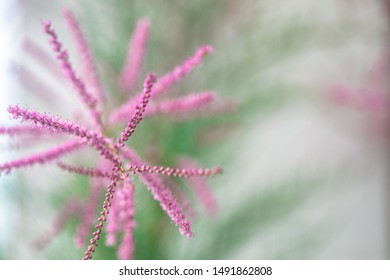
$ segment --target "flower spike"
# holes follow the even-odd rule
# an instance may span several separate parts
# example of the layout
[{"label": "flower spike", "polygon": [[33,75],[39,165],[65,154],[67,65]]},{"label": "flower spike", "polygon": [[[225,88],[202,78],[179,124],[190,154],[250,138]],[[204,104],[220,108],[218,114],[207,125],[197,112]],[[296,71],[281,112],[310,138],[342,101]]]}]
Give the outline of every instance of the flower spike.
[{"label": "flower spike", "polygon": [[110,177],[110,173],[94,168],[90,168],[75,166],[69,165],[59,161],[58,163],[57,161],[57,166],[62,169],[69,172],[87,176],[92,177],[99,177],[108,178]]},{"label": "flower spike", "polygon": [[28,109],[23,109],[16,105],[17,106],[8,106],[8,112],[15,118],[19,118],[23,121],[29,122],[40,127],[56,131],[59,131],[77,136],[83,140],[87,140],[90,145],[100,152],[102,156],[118,165],[121,165],[114,152],[109,149],[110,145],[109,141],[99,133],[92,131],[68,121],[46,114],[41,114],[35,111],[32,111]]},{"label": "flower spike", "polygon": [[145,79],[144,86],[144,90],[140,98],[139,97],[139,102],[137,106],[135,107],[135,111],[133,115],[128,123],[126,128],[124,132],[122,132],[121,137],[117,141],[118,144],[122,146],[124,145],[124,142],[126,142],[132,134],[142,119],[142,116],[149,101],[151,91],[152,91],[153,84],[155,83],[156,79],[155,75],[153,74],[148,74],[147,78]]},{"label": "flower spike", "polygon": [[[206,45],[199,48],[193,56],[186,59],[182,65],[177,66],[170,72],[161,77],[154,87],[151,93],[151,98],[165,93],[170,90],[173,85],[185,76],[197,66],[201,64],[203,57],[207,54],[211,53],[214,49],[210,46]],[[127,119],[129,114],[137,104],[137,97],[131,99],[126,103],[117,109],[113,111],[110,117],[110,123],[117,123],[123,121]],[[139,96],[139,94],[136,95]]]},{"label": "flower spike", "polygon": [[211,169],[207,168],[193,168],[195,167],[187,168],[176,168],[157,166],[152,167],[148,165],[144,165],[140,166],[130,165],[127,170],[133,174],[140,173],[147,173],[152,174],[154,173],[164,175],[177,177],[181,178],[200,177],[208,177],[217,175],[222,173],[222,169],[219,167],[215,167]]},{"label": "flower spike", "polygon": [[130,43],[126,60],[121,74],[119,80],[119,84],[123,91],[127,92],[131,91],[134,87],[136,83],[138,77],[141,71],[141,68],[145,54],[149,35],[150,26],[149,19],[143,18],[138,21]]},{"label": "flower spike", "polygon": [[[112,203],[111,207],[110,212],[107,218],[107,223],[105,227],[106,235],[105,245],[109,246],[113,246],[116,245],[117,234],[119,233],[121,226],[120,228],[119,211],[120,211],[119,207],[119,203],[120,197],[123,186],[122,187],[122,188],[118,188],[117,191],[117,197]],[[121,180],[120,183],[124,183]]]},{"label": "flower spike", "polygon": [[[215,198],[214,194],[211,192],[210,188],[204,179],[199,177],[192,177],[190,178],[189,179],[189,183],[192,188],[207,211],[212,215],[216,214],[218,211],[218,205]],[[190,158],[183,158],[181,161],[181,166],[185,167],[183,168],[195,169],[199,168],[198,164],[193,160]]]},{"label": "flower spike", "polygon": [[[168,215],[171,219],[179,228],[181,234],[187,236],[188,238],[193,237],[193,233],[191,228],[191,224],[186,218],[181,208],[177,202],[172,195],[171,191],[164,185],[158,177],[148,173],[140,173],[140,177],[142,181],[148,188],[151,192],[156,200],[159,201],[162,208]],[[123,156],[130,160],[134,165],[142,166],[142,161],[135,152],[126,146],[124,146],[122,150]]]},{"label": "flower spike", "polygon": [[215,100],[215,93],[211,92],[203,92],[199,93],[196,93],[185,96],[159,102],[160,103],[151,104],[147,109],[144,116],[151,116],[161,114],[170,114],[187,112],[197,110],[201,108]]},{"label": "flower spike", "polygon": [[168,73],[161,78],[155,88],[151,94],[152,97],[160,95],[166,93],[174,84],[180,80],[190,72],[197,66],[201,64],[204,56],[213,52],[213,48],[209,45],[205,45],[200,47],[192,57],[187,58],[183,64],[175,67],[174,70]]},{"label": "flower spike", "polygon": [[94,61],[91,50],[84,36],[82,31],[76,18],[71,10],[65,10],[64,15],[70,30],[74,38],[83,62],[85,76],[91,84],[94,93],[97,98],[101,101],[105,100],[105,96],[103,92],[102,86],[98,77]]},{"label": "flower spike", "polygon": [[135,218],[134,220],[135,213],[134,192],[135,186],[127,175],[124,180],[124,188],[120,189],[120,193],[118,193],[118,197],[119,217],[122,225],[123,231],[122,241],[118,249],[118,259],[124,260],[133,259],[134,251],[134,238]]},{"label": "flower spike", "polygon": [[104,199],[102,210],[98,219],[98,223],[95,227],[96,231],[92,233],[93,237],[90,240],[90,244],[84,254],[83,260],[91,259],[96,247],[98,246],[98,240],[100,240],[100,236],[103,225],[107,218],[108,213],[111,206],[111,201],[114,197],[115,190],[119,179],[119,173],[120,171],[118,167],[114,166],[111,178],[111,181],[107,187],[107,190],[105,196],[105,201]]},{"label": "flower spike", "polygon": [[100,178],[92,178],[90,181],[90,185],[89,194],[82,212],[80,224],[77,227],[75,237],[75,243],[78,248],[82,248],[86,243],[86,238],[90,233],[90,229],[94,221],[96,214],[96,210],[98,207],[99,196],[101,192],[103,184],[103,181],[100,180]]},{"label": "flower spike", "polygon": [[4,171],[7,175],[14,169],[21,168],[34,165],[35,164],[45,164],[57,159],[62,156],[66,154],[70,153],[81,147],[84,144],[77,141],[69,141],[65,143],[56,147],[34,155],[17,160],[2,164],[0,164],[0,174]]},{"label": "flower spike", "polygon": [[[173,168],[169,167],[157,166],[141,165],[143,166],[129,165],[126,169],[122,170],[122,173],[140,174],[141,173],[157,174],[176,177],[182,178],[201,177],[211,177],[222,173],[222,169],[220,167],[208,168]],[[62,169],[69,172],[87,176],[92,177],[110,178],[110,173],[101,169],[78,166],[69,165],[60,161],[57,162],[57,166]]]},{"label": "flower spike", "polygon": [[74,70],[72,65],[69,60],[69,56],[67,51],[62,49],[62,43],[58,39],[57,34],[51,26],[51,21],[43,21],[44,30],[50,37],[49,43],[51,43],[53,51],[57,53],[57,57],[56,57],[60,64],[65,76],[71,81],[73,85],[76,89],[82,100],[86,105],[90,112],[95,124],[101,128],[101,115],[97,108],[97,100],[87,89],[85,84],[77,75]]}]

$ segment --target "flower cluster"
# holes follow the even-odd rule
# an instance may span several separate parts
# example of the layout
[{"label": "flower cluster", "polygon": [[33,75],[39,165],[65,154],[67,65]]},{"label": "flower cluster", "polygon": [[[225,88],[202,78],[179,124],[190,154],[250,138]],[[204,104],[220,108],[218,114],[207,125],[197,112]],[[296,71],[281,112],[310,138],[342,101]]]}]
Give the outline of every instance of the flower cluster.
[{"label": "flower cluster", "polygon": [[[49,235],[37,241],[38,247],[43,247],[77,211],[82,212],[81,220],[76,233],[76,246],[88,246],[82,259],[91,259],[101,237],[102,229],[106,230],[107,235],[106,246],[115,246],[117,236],[120,230],[122,239],[118,249],[118,259],[132,259],[134,254],[135,203],[134,192],[135,186],[132,175],[137,174],[182,234],[188,237],[194,236],[190,221],[186,216],[180,203],[172,189],[167,187],[160,175],[193,179],[194,188],[209,210],[215,211],[215,201],[208,187],[204,183],[204,179],[221,173],[222,169],[218,167],[210,168],[201,168],[187,162],[179,168],[147,165],[130,146],[125,145],[144,118],[158,114],[182,113],[203,108],[215,99],[216,94],[208,91],[190,94],[186,96],[167,100],[155,101],[155,97],[169,92],[170,88],[202,62],[205,55],[212,52],[212,47],[206,45],[199,48],[194,55],[188,58],[180,65],[158,79],[155,74],[150,73],[146,77],[142,91],[122,105],[109,113],[103,114],[103,101],[108,98],[98,77],[92,52],[73,13],[68,10],[64,14],[82,59],[83,75],[79,74],[71,63],[69,55],[49,21],[45,20],[42,24],[56,59],[64,75],[75,90],[90,116],[90,123],[86,126],[46,113],[41,113],[29,108],[16,105],[9,106],[8,111],[13,118],[26,124],[13,127],[0,127],[0,134],[14,136],[27,136],[33,138],[44,132],[69,135],[74,138],[58,146],[28,157],[0,164],[0,173],[8,174],[15,169],[40,164],[45,164],[55,161],[61,170],[90,177],[89,196],[84,204],[76,199],[67,203],[65,209],[61,210],[55,226]],[[140,75],[149,37],[150,24],[147,19],[140,19],[130,41],[128,55],[121,74],[117,80],[119,89],[127,93],[133,91]],[[60,157],[88,147],[99,153],[101,159],[96,166],[88,167],[73,165],[60,161]],[[105,183],[105,197],[92,236],[87,244],[86,239],[98,208],[99,195]],[[127,123],[119,137],[108,133],[110,124]],[[44,57],[46,54],[35,45],[30,45],[29,49],[34,48],[34,53]],[[108,120],[102,119],[107,114]]]}]

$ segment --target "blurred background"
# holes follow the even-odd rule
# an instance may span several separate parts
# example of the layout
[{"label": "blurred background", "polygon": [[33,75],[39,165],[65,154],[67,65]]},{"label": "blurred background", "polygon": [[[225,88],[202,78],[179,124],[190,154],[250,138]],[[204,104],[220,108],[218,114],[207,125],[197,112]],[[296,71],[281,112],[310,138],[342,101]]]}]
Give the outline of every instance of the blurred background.
[{"label": "blurred background", "polygon": [[[151,23],[151,32],[142,77],[149,71],[162,75],[191,55],[200,45],[211,44],[215,50],[202,64],[173,88],[171,96],[208,89],[218,93],[216,106],[188,116],[149,118],[141,124],[129,143],[150,164],[175,165],[175,158],[188,155],[204,166],[222,166],[224,173],[207,181],[218,204],[218,213],[209,215],[190,190],[186,181],[174,181],[187,195],[195,213],[192,219],[196,237],[188,240],[182,236],[140,181],[136,178],[136,259],[389,259],[390,253],[389,128],[389,28],[390,12],[388,0],[351,0],[229,1],[163,1],[89,0],[77,1],[1,0],[1,36],[0,127],[18,124],[5,112],[8,104],[19,104],[72,119],[83,119],[82,109],[72,88],[56,70],[55,60],[45,62],[26,48],[26,41],[38,45],[53,59],[40,20],[50,19],[76,68],[80,65],[78,53],[63,16],[64,8],[73,10],[92,49],[100,78],[110,99],[108,109],[123,103],[115,83],[125,58],[129,40],[138,19],[148,17]],[[36,250],[32,244],[40,236],[51,229],[60,209],[70,196],[85,199],[88,193],[88,178],[67,173],[50,164],[15,171],[10,175],[0,177],[0,259],[80,259],[84,251],[73,244],[78,217],[69,221],[44,249]],[[33,144],[0,134],[0,163],[6,162],[54,146],[56,142],[49,138]],[[83,152],[67,156],[68,161],[85,165],[96,160],[96,154]],[[93,259],[116,259],[116,248],[100,244]],[[118,125],[117,132],[124,128]]]}]

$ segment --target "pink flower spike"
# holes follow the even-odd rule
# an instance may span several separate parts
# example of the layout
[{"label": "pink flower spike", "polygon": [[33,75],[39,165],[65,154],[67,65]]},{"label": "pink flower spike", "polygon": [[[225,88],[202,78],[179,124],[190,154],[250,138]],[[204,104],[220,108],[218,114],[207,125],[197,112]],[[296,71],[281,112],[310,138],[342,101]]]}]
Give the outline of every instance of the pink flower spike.
[{"label": "pink flower spike", "polygon": [[91,178],[90,183],[89,194],[84,206],[83,211],[81,216],[81,220],[76,230],[75,239],[75,243],[78,248],[83,248],[86,244],[86,238],[90,233],[90,229],[94,221],[95,217],[96,209],[98,208],[98,204],[100,192],[102,188],[103,182],[100,178]]},{"label": "pink flower spike", "polygon": [[[142,181],[148,188],[151,192],[155,200],[159,201],[162,208],[168,215],[171,219],[179,228],[181,234],[187,236],[188,238],[193,237],[193,233],[191,228],[191,224],[186,218],[181,208],[177,202],[172,195],[171,191],[164,185],[158,177],[149,173],[140,173],[139,175]],[[142,166],[143,164],[141,160],[134,151],[126,146],[124,146],[122,150],[123,156],[130,160],[133,164],[138,166]]]},{"label": "pink flower spike", "polygon": [[169,100],[165,100],[158,103],[152,104],[148,107],[145,113],[145,116],[151,116],[161,114],[168,114],[181,113],[199,109],[210,103],[215,100],[215,92],[199,92],[201,93],[196,93],[181,97],[176,98]]},{"label": "pink flower spike", "polygon": [[53,50],[57,55],[57,59],[60,64],[65,76],[69,79],[77,91],[80,96],[82,100],[86,105],[91,115],[95,125],[97,125],[101,130],[102,126],[101,119],[101,113],[96,109],[97,103],[97,99],[87,90],[86,86],[82,80],[78,77],[73,68],[69,60],[68,52],[62,49],[62,43],[58,39],[56,32],[52,29],[50,21],[43,21],[44,30],[50,37],[49,43],[50,42]]},{"label": "pink flower spike", "polygon": [[124,187],[121,189],[120,196],[118,192],[119,216],[122,225],[123,233],[122,241],[118,249],[118,258],[124,260],[134,259],[134,243],[135,213],[134,192],[135,186],[127,175],[124,180]]},{"label": "pink flower spike", "polygon": [[126,61],[119,79],[119,84],[123,91],[127,92],[131,91],[134,87],[140,73],[146,50],[148,41],[150,27],[150,23],[147,18],[143,18],[138,21],[131,40],[128,50]]},{"label": "pink flower spike", "polygon": [[118,188],[116,192],[117,196],[115,200],[113,200],[110,211],[110,213],[107,218],[107,223],[105,227],[106,235],[106,239],[105,244],[108,246],[112,246],[116,245],[116,239],[117,235],[119,232],[120,228],[119,211],[120,211],[119,206],[119,202],[121,195],[123,187],[122,185],[122,188]]},{"label": "pink flower spike", "polygon": [[192,57],[187,58],[183,64],[174,68],[174,70],[161,77],[155,87],[151,94],[152,97],[166,93],[174,84],[180,80],[190,72],[197,66],[201,64],[202,60],[205,55],[213,52],[213,48],[208,45],[200,47]]},{"label": "pink flower spike", "polygon": [[209,177],[217,175],[222,173],[222,169],[219,167],[215,167],[211,169],[207,168],[175,168],[159,166],[154,166],[152,167],[148,165],[144,165],[140,166],[130,165],[126,170],[134,174],[139,173],[146,173],[153,174],[153,173],[170,176],[182,178],[199,177]]},{"label": "pink flower spike", "polygon": [[[202,63],[202,60],[205,55],[211,53],[214,49],[210,46],[207,45],[200,47],[192,57],[187,58],[183,64],[175,67],[171,72],[169,72],[160,78],[154,87],[151,93],[151,97],[154,97],[160,95],[169,91],[172,86],[186,75],[197,66]],[[117,123],[123,121],[127,119],[129,114],[137,104],[137,97],[131,99],[125,104],[121,106],[117,109],[113,111],[110,117],[110,123]],[[139,96],[139,94],[136,95]]]},{"label": "pink flower spike", "polygon": [[149,101],[151,91],[154,83],[155,83],[156,79],[155,75],[153,74],[148,74],[147,78],[145,79],[144,86],[144,90],[139,100],[138,104],[135,108],[135,111],[133,115],[128,123],[124,132],[122,132],[121,136],[117,141],[118,144],[122,146],[124,145],[124,141],[125,143],[133,133],[137,126],[140,122],[142,120],[142,116]]},{"label": "pink flower spike", "polygon": [[105,96],[103,92],[102,86],[99,80],[91,50],[85,38],[77,20],[73,13],[69,9],[64,11],[65,18],[76,43],[77,47],[82,59],[86,80],[90,82],[92,90],[97,98],[101,101],[105,100]]},{"label": "pink flower spike", "polygon": [[35,111],[27,109],[23,109],[16,105],[17,106],[8,106],[8,112],[15,118],[19,118],[23,121],[32,123],[33,125],[55,131],[58,131],[74,135],[88,142],[90,146],[94,147],[103,156],[107,159],[113,162],[118,166],[121,164],[113,151],[108,148],[111,146],[109,140],[104,137],[100,134],[96,132],[87,129],[71,122],[66,121],[57,117],[52,116],[48,114],[41,114]]},{"label": "pink flower spike", "polygon": [[68,141],[68,142],[53,148],[34,155],[17,160],[1,164],[0,165],[0,174],[4,171],[7,175],[14,169],[21,168],[34,165],[35,164],[45,164],[57,159],[60,157],[70,153],[83,146],[83,144],[78,141]]},{"label": "pink flower spike", "polygon": [[69,172],[87,176],[92,177],[98,177],[109,178],[111,174],[108,172],[98,169],[94,168],[90,168],[78,166],[74,166],[66,164],[62,162],[57,162],[57,166],[62,169]]},{"label": "pink flower spike", "polygon": [[98,219],[98,223],[95,226],[96,231],[93,232],[92,236],[93,236],[90,240],[89,244],[90,244],[84,254],[83,260],[91,259],[96,247],[98,246],[98,242],[100,239],[101,231],[109,213],[109,209],[111,206],[111,202],[114,197],[114,195],[119,178],[120,170],[118,166],[114,166],[111,178],[105,194],[105,199],[103,203],[102,210]]},{"label": "pink flower spike", "polygon": [[174,195],[177,199],[187,216],[188,215],[191,219],[195,219],[199,216],[196,210],[192,205],[190,201],[187,197],[187,195],[175,182],[171,181],[168,182],[169,187]]},{"label": "pink flower spike", "polygon": [[[203,204],[205,208],[209,213],[213,215],[217,213],[218,211],[218,206],[215,198],[209,187],[204,179],[199,177],[191,177],[190,179],[189,177],[189,182],[192,187],[200,200]],[[184,168],[194,169],[198,169],[199,167],[197,163],[193,160],[189,158],[183,158],[180,165]],[[204,173],[208,169],[200,169],[198,170],[203,170]]]},{"label": "pink flower spike", "polygon": [[[182,178],[199,177],[211,177],[222,173],[222,169],[220,167],[208,168],[175,168],[159,166],[153,166],[145,165],[139,166],[131,165],[121,172],[126,172],[134,174],[145,173],[154,174],[158,174]],[[92,177],[110,178],[110,173],[101,169],[69,165],[62,162],[57,162],[58,167],[64,170],[69,172],[87,176]]]}]

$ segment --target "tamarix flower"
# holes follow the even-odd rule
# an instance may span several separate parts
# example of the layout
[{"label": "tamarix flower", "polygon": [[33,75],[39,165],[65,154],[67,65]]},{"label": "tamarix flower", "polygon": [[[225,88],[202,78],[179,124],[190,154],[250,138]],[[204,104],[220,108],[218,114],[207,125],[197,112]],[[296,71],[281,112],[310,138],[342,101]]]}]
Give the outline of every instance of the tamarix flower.
[{"label": "tamarix flower", "polygon": [[[8,106],[8,111],[12,117],[26,124],[12,127],[0,127],[0,134],[16,137],[20,136],[33,138],[44,132],[49,136],[64,134],[74,138],[48,150],[20,159],[0,164],[0,173],[9,174],[12,170],[37,164],[45,164],[56,161],[59,168],[68,172],[90,177],[89,195],[86,202],[80,203],[76,200],[69,202],[61,212],[49,237],[38,242],[42,248],[62,228],[67,219],[74,216],[76,208],[81,218],[75,237],[77,246],[87,246],[83,259],[91,259],[100,242],[102,230],[107,230],[106,246],[115,246],[118,235],[122,238],[117,251],[118,259],[131,259],[134,255],[134,237],[136,206],[134,175],[138,175],[172,221],[178,227],[181,234],[190,237],[194,236],[192,226],[171,188],[167,187],[160,176],[169,176],[181,178],[207,178],[221,173],[222,169],[218,167],[210,168],[203,168],[192,166],[178,168],[156,165],[147,165],[126,143],[140,125],[144,117],[158,114],[183,113],[198,109],[212,102],[216,96],[215,92],[205,91],[163,101],[153,100],[157,96],[168,93],[173,84],[178,82],[197,66],[201,64],[205,55],[212,52],[212,47],[206,45],[201,47],[181,64],[160,78],[151,73],[146,75],[142,91],[122,105],[110,112],[103,112],[102,101],[111,97],[103,93],[103,87],[96,69],[92,52],[76,18],[71,11],[65,11],[65,17],[82,59],[83,75],[78,74],[50,21],[43,21],[43,27],[61,70],[90,114],[89,123],[82,125],[48,113],[42,113],[26,107],[15,105]],[[140,19],[130,43],[129,51],[118,81],[118,88],[125,92],[132,91],[138,83],[147,46],[150,24],[147,19]],[[88,146],[102,157],[97,164],[89,167],[73,165],[60,161],[61,157]],[[123,124],[123,129],[121,133],[114,134],[113,129],[106,124]],[[98,211],[100,193],[105,190],[103,205]],[[41,56],[47,56],[41,50],[33,49]],[[90,228],[93,224],[95,229],[91,235]],[[87,243],[87,235],[92,236]]]}]

